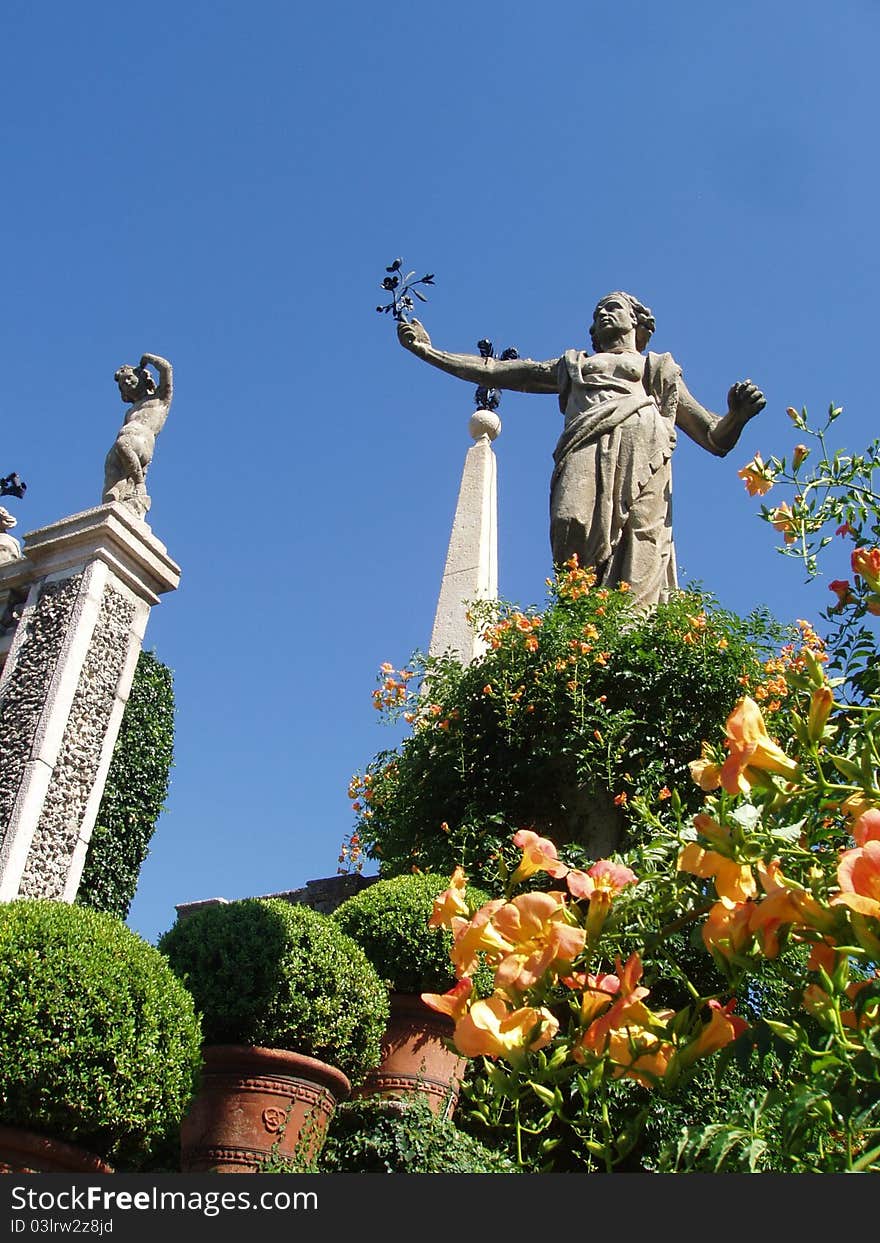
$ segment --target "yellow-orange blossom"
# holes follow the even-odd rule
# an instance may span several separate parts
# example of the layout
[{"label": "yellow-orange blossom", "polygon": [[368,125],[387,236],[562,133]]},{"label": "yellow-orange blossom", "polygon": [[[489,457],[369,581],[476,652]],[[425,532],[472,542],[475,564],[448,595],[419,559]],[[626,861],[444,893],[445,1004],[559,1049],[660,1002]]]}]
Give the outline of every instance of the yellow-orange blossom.
[{"label": "yellow-orange blossom", "polygon": [[727,720],[725,728],[728,756],[722,765],[713,764],[706,753],[689,766],[693,778],[701,788],[708,791],[721,785],[727,793],[734,795],[748,793],[752,785],[761,782],[763,773],[773,773],[792,780],[800,775],[800,768],[768,734],[762,713],[757,703],[747,695],[737,702]]}]

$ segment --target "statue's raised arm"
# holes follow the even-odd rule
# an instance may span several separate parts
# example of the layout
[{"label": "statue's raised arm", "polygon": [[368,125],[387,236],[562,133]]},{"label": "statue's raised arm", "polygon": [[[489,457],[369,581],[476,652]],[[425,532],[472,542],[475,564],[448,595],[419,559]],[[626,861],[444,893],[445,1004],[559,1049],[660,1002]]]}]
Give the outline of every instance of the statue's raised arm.
[{"label": "statue's raised arm", "polygon": [[555,358],[544,362],[537,362],[530,359],[500,359],[475,355],[451,353],[434,348],[427,332],[418,319],[408,321],[401,319],[397,325],[398,339],[405,349],[439,369],[458,378],[483,387],[533,393],[559,393],[558,381],[559,359]]},{"label": "statue's raised arm", "polygon": [[173,371],[171,363],[167,360],[157,355],[144,353],[141,358],[140,363],[141,370],[150,365],[157,371],[159,382],[156,391],[156,398],[169,407],[173,396]]}]

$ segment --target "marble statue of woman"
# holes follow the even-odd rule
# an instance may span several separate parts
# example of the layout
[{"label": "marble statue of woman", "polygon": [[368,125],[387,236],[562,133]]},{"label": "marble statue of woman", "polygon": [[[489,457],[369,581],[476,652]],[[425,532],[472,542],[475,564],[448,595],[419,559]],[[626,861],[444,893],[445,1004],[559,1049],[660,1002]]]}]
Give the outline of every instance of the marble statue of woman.
[{"label": "marble statue of woman", "polygon": [[435,348],[419,320],[398,321],[399,342],[413,354],[456,377],[485,387],[557,395],[565,424],[555,450],[550,492],[550,539],[554,564],[559,568],[575,554],[580,565],[595,570],[598,585],[629,584],[636,607],[647,607],[666,599],[677,583],[671,516],[671,460],[678,428],[715,456],[723,457],[736,445],[745,424],[766,405],[762,392],[749,379],[733,384],[727,395],[728,412],[722,417],[701,406],[690,393],[671,354],[644,353],[656,325],[650,310],[628,293],[617,291],[604,296],[596,306],[590,333],[593,351],[570,350],[551,360],[503,359],[449,353]]}]

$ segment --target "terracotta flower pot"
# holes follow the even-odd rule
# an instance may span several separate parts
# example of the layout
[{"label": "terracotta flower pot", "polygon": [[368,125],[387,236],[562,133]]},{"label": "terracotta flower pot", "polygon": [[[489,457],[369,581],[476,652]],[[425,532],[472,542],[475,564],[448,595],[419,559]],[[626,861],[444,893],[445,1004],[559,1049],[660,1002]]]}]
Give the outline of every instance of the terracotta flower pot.
[{"label": "terracotta flower pot", "polygon": [[43,1135],[19,1128],[0,1126],[0,1173],[26,1174],[31,1173],[75,1173],[98,1174],[114,1173],[113,1168],[96,1155],[78,1146]]},{"label": "terracotta flower pot", "polygon": [[253,1173],[266,1160],[283,1158],[307,1162],[318,1156],[338,1102],[350,1096],[351,1084],[340,1070],[319,1060],[285,1050],[249,1046],[219,1045],[203,1047],[204,1066],[200,1090],[181,1126],[181,1168],[183,1173]]},{"label": "terracotta flower pot", "polygon": [[466,1066],[466,1059],[447,1047],[444,1041],[452,1036],[454,1025],[452,1019],[428,1008],[417,994],[392,994],[390,1000],[390,1018],[382,1043],[382,1056],[379,1066],[370,1072],[353,1095],[357,1097],[380,1096],[394,1097],[409,1092],[424,1093],[431,1108],[436,1115],[450,1119],[458,1100],[461,1080]]}]

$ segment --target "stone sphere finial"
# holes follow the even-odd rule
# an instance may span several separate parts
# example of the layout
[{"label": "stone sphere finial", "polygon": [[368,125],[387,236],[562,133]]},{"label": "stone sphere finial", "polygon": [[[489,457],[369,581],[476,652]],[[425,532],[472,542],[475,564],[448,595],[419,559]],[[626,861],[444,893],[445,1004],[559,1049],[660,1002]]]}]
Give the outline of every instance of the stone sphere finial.
[{"label": "stone sphere finial", "polygon": [[485,409],[477,409],[469,420],[469,433],[476,442],[486,435],[491,442],[497,438],[501,430],[501,421],[499,416],[492,411]]}]

